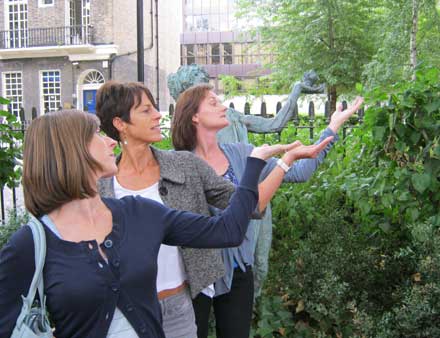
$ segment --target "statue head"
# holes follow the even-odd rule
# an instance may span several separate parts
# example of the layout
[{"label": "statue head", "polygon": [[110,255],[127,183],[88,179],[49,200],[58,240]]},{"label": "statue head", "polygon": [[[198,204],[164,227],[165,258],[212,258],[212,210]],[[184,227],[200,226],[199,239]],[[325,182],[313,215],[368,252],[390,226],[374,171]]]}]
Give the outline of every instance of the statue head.
[{"label": "statue head", "polygon": [[167,79],[168,88],[172,97],[177,101],[178,96],[184,91],[190,87],[197,84],[209,82],[209,76],[205,69],[198,65],[192,64],[193,65],[179,67],[178,71],[169,75]]},{"label": "statue head", "polygon": [[302,83],[306,85],[311,87],[312,86],[317,82],[319,78],[315,71],[314,70],[310,70],[306,72],[305,72],[303,76]]}]

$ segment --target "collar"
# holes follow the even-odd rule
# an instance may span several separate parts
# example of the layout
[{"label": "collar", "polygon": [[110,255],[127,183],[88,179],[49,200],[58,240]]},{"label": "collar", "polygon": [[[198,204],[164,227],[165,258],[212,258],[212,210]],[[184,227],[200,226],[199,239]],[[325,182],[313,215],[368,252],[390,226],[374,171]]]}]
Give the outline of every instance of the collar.
[{"label": "collar", "polygon": [[152,151],[154,156],[158,162],[160,167],[160,177],[165,180],[173,182],[179,184],[185,184],[185,175],[183,171],[179,162],[180,157],[176,156],[176,151],[172,150],[161,150],[151,146]]}]

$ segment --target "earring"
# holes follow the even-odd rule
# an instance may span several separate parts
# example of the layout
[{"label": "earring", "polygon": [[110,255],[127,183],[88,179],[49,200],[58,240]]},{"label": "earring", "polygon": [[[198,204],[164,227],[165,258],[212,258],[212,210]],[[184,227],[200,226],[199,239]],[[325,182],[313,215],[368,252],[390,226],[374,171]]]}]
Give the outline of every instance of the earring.
[{"label": "earring", "polygon": [[123,143],[124,145],[128,145],[128,141],[125,139],[124,138]]}]

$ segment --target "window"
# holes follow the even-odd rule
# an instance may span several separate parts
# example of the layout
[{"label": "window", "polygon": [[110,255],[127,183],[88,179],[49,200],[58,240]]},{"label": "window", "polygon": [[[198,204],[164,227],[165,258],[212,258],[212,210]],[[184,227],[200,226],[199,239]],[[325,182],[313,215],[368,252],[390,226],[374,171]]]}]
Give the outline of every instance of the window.
[{"label": "window", "polygon": [[39,4],[38,2],[39,7],[49,7],[54,6],[54,0],[39,0]]},{"label": "window", "polygon": [[194,64],[195,62],[195,56],[194,49],[194,45],[190,44],[192,45],[186,45],[186,64],[189,65]]},{"label": "window", "polygon": [[105,81],[103,76],[99,71],[93,70],[89,72],[84,79],[84,84],[103,84]]},{"label": "window", "polygon": [[8,0],[6,8],[7,12],[6,19],[6,29],[8,30],[6,40],[7,38],[7,48],[17,48],[26,47],[27,43],[28,35],[28,15],[27,0]]},{"label": "window", "polygon": [[19,116],[19,112],[23,104],[23,95],[22,76],[22,72],[4,72],[3,75],[3,89],[2,91],[5,97],[11,101],[10,106],[9,104],[10,111],[18,117]]},{"label": "window", "polygon": [[211,60],[212,64],[220,64],[220,44],[216,43],[211,45]]},{"label": "window", "polygon": [[232,64],[232,44],[230,43],[224,43],[223,46],[224,53],[223,54],[223,58],[224,64]]},{"label": "window", "polygon": [[41,71],[40,75],[41,79],[41,111],[44,112],[54,111],[58,110],[61,105],[61,86],[60,71],[56,70],[50,70],[46,71]]}]

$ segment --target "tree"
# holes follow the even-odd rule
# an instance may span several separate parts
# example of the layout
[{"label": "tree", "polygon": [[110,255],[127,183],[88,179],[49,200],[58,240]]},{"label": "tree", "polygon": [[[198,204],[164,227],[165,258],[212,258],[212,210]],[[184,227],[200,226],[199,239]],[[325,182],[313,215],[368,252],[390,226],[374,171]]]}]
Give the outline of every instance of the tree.
[{"label": "tree", "polygon": [[340,92],[351,91],[354,87],[355,83],[360,81],[364,65],[370,62],[375,52],[374,36],[377,28],[376,17],[376,12],[380,7],[381,1],[354,0],[350,1],[342,0],[321,0],[315,1],[293,0],[239,0],[240,15],[250,18],[249,22],[259,22],[257,29],[263,41],[270,41],[266,46],[272,52],[276,54],[275,62],[272,66],[276,80],[286,85],[290,84],[307,70],[314,69],[323,81],[327,84],[331,111],[335,110],[337,97]]},{"label": "tree", "polygon": [[426,66],[440,67],[440,27],[439,8],[436,8],[436,0],[395,0],[384,2],[378,21],[378,26],[376,44],[376,52],[371,62],[365,66],[363,78],[368,87],[387,86],[403,79],[414,79],[415,70],[416,66],[422,63]]}]

